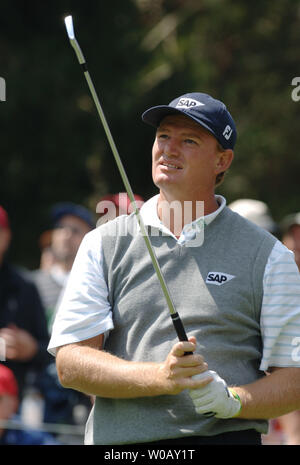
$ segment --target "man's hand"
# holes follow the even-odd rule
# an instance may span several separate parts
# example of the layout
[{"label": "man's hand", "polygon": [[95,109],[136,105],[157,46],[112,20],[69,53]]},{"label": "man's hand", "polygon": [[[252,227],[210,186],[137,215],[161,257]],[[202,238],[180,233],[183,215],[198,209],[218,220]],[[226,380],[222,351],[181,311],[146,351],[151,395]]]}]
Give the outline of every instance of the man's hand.
[{"label": "man's hand", "polygon": [[238,415],[241,409],[241,401],[235,392],[229,388],[228,389],[226,382],[215,372],[210,370],[195,376],[194,379],[205,379],[209,377],[214,379],[210,383],[203,387],[196,389],[190,389],[189,393],[192,399],[197,413],[205,415],[211,414],[218,418],[226,419],[234,417]]},{"label": "man's hand", "polygon": [[188,341],[177,342],[172,348],[165,361],[160,364],[159,369],[159,376],[161,379],[165,390],[164,394],[177,394],[186,389],[190,389],[202,387],[211,382],[212,378],[210,377],[197,379],[196,375],[206,371],[208,367],[202,356],[198,354],[184,355],[187,352],[194,352],[196,348],[196,341],[194,337],[190,337]]},{"label": "man's hand", "polygon": [[37,342],[29,332],[14,325],[10,325],[9,327],[3,328],[0,329],[0,336],[4,339],[6,347],[6,358],[10,360],[23,361],[27,361],[32,359],[37,352],[38,348]]}]

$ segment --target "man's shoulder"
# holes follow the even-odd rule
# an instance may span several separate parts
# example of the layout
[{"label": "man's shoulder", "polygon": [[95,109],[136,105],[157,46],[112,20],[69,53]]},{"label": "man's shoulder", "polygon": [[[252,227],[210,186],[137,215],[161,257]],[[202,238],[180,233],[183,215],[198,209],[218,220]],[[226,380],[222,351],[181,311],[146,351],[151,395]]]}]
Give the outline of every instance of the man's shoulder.
[{"label": "man's shoulder", "polygon": [[89,236],[94,238],[98,235],[102,237],[108,235],[108,236],[116,234],[117,235],[123,235],[127,232],[136,231],[138,226],[137,219],[135,213],[128,215],[121,215],[99,226],[93,231],[89,233],[88,232]]},{"label": "man's shoulder", "polygon": [[277,240],[276,237],[266,230],[257,225],[253,222],[233,211],[228,207],[224,207],[224,217],[229,221],[233,228],[241,232],[250,234],[262,239],[270,239],[274,244]]}]

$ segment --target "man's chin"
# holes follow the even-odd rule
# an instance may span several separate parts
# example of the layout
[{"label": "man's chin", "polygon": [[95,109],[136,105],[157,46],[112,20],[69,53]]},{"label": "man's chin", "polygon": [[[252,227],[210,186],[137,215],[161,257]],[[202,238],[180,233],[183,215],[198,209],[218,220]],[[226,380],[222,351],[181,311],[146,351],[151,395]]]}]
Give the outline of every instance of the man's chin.
[{"label": "man's chin", "polygon": [[177,192],[180,187],[180,183],[176,180],[171,177],[173,176],[159,175],[154,181],[154,183],[160,190],[164,191],[172,191]]}]

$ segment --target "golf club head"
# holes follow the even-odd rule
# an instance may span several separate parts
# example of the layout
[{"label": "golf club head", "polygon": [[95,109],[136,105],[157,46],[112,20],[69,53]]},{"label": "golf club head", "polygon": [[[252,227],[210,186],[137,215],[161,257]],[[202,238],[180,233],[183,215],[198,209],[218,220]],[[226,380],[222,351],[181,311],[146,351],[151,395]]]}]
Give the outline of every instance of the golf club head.
[{"label": "golf club head", "polygon": [[80,47],[75,37],[73,24],[73,20],[71,14],[64,19],[67,32],[70,42],[76,53],[78,60],[81,65],[85,65],[85,59],[82,52]]},{"label": "golf club head", "polygon": [[71,15],[68,16],[64,18],[66,19],[64,19],[67,32],[69,39],[71,40],[75,39],[74,29],[73,24],[73,20]]}]

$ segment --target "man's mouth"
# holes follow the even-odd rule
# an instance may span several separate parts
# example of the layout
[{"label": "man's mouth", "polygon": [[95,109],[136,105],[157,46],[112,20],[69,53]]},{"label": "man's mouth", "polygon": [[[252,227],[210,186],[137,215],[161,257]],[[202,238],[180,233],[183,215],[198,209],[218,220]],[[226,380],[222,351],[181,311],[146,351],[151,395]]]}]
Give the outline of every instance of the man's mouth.
[{"label": "man's mouth", "polygon": [[178,170],[182,169],[180,166],[172,164],[166,162],[162,162],[161,165],[164,166],[169,167],[167,168],[176,169]]}]

